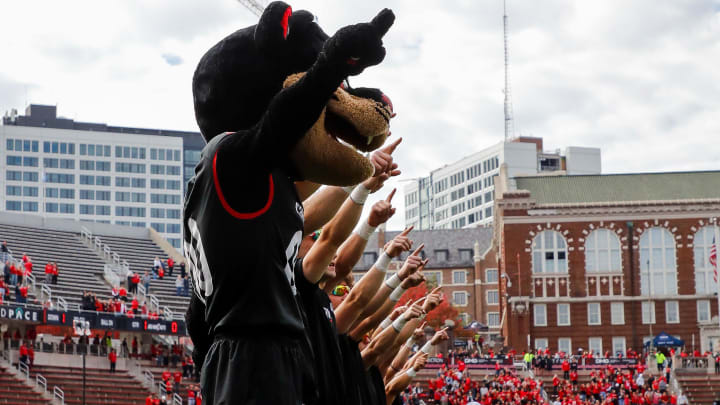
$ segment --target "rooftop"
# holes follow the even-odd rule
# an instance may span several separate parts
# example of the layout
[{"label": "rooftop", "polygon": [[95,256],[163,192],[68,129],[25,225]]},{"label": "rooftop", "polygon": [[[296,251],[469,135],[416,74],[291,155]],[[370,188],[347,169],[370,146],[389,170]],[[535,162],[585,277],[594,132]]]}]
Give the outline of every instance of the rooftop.
[{"label": "rooftop", "polygon": [[696,172],[676,172],[623,174],[515,177],[516,190],[528,190],[537,204],[607,203],[653,201],[668,201],[710,199],[720,199],[720,171],[700,171]]},{"label": "rooftop", "polygon": [[[480,254],[484,253],[491,245],[494,230],[490,227],[474,227],[476,228],[432,230],[413,230],[409,235],[415,249],[422,243],[426,244],[423,250],[430,260],[426,269],[441,268],[449,268],[472,267],[474,263],[473,259],[474,253],[470,253],[470,260],[461,260],[459,249],[473,250],[475,242],[479,242]],[[379,232],[375,232],[366,243],[365,253],[377,252]],[[448,254],[448,260],[444,262],[439,262],[435,259],[434,250],[446,250]],[[385,233],[385,242],[390,241],[402,231],[390,231]],[[368,270],[370,266],[361,261],[355,266],[354,270]],[[404,260],[410,252],[405,252],[400,258]]]},{"label": "rooftop", "polygon": [[2,125],[16,126],[37,127],[59,129],[65,129],[91,131],[135,134],[182,137],[193,142],[197,141],[204,145],[205,142],[199,132],[127,127],[117,126],[110,126],[104,123],[98,123],[82,122],[57,116],[57,107],[53,105],[30,104],[26,108],[25,115],[18,115],[14,109],[12,113],[6,113],[2,120]]}]

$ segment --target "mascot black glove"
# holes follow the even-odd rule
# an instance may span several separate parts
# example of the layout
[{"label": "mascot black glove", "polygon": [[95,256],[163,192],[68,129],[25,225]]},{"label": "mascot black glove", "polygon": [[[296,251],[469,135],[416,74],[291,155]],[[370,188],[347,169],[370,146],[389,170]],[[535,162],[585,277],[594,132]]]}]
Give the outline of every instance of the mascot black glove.
[{"label": "mascot black glove", "polygon": [[376,65],[382,62],[385,56],[386,52],[382,42],[382,38],[392,25],[395,19],[394,13],[388,9],[384,9],[369,23],[361,23],[344,27],[335,33],[324,45],[323,53],[328,62],[346,76],[359,75],[365,68]]}]

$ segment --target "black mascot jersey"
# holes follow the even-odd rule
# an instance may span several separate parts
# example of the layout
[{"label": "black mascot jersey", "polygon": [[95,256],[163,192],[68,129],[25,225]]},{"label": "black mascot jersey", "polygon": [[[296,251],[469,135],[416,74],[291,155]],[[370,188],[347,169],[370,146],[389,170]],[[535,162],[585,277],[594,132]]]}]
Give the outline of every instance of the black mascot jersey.
[{"label": "black mascot jersey", "polygon": [[[303,337],[304,331],[303,320],[296,299],[297,292],[293,268],[302,237],[303,223],[303,209],[293,183],[284,169],[275,167],[270,173],[248,170],[257,163],[258,156],[252,156],[253,148],[240,148],[237,144],[244,142],[242,133],[224,133],[213,138],[202,151],[201,159],[188,186],[184,211],[184,249],[188,259],[194,294],[205,304],[205,316],[210,335],[226,334],[236,336],[278,333],[286,337]],[[253,211],[242,212],[235,210],[244,194],[264,197]]]},{"label": "black mascot jersey", "polygon": [[335,316],[330,299],[324,291],[317,284],[312,284],[305,278],[302,268],[302,260],[299,260],[295,276],[302,305],[307,317],[306,334],[314,349],[314,367],[320,398],[319,404],[335,405],[345,403],[346,399],[343,359],[340,349]]}]

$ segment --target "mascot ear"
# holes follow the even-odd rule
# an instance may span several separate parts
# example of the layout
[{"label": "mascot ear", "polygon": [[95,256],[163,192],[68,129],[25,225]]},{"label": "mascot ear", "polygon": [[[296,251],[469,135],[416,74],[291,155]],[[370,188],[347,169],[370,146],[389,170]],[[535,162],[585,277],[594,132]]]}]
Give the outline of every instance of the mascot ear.
[{"label": "mascot ear", "polygon": [[289,19],[292,13],[292,8],[287,4],[281,1],[276,1],[269,4],[265,9],[255,29],[254,35],[254,39],[259,49],[267,50],[280,48],[285,41],[289,32]]}]

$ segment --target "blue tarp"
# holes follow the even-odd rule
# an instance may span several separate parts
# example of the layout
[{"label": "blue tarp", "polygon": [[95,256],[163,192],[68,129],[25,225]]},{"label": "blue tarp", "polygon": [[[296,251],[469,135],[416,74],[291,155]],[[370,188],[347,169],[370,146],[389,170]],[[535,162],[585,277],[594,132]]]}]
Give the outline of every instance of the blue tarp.
[{"label": "blue tarp", "polygon": [[[661,332],[652,339],[653,346],[660,347],[679,347],[684,346],[684,340],[676,338],[664,332]],[[649,346],[650,342],[646,342],[645,346]]]}]

